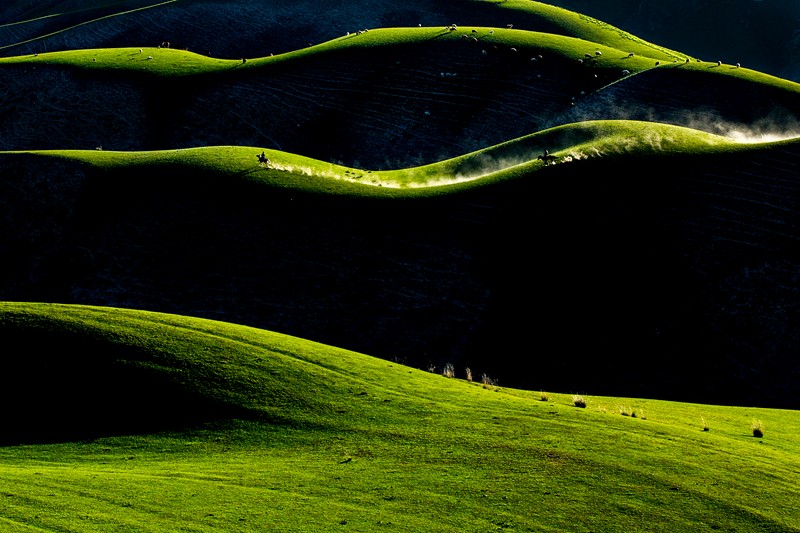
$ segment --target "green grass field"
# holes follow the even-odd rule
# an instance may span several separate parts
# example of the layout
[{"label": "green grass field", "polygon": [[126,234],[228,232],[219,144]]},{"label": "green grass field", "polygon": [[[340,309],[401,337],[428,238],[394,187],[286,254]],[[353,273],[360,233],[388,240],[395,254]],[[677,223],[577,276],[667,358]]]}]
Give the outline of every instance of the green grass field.
[{"label": "green grass field", "polygon": [[[275,531],[542,532],[800,532],[800,412],[765,408],[745,393],[732,406],[592,395],[588,390],[537,391],[516,389],[456,366],[453,377],[388,360],[274,332],[221,321],[115,307],[0,301],[0,396],[6,411],[0,430],[0,531],[251,532]],[[671,189],[668,179],[638,190],[701,248],[707,235],[721,234],[720,250],[743,234],[750,254],[763,234],[777,258],[767,266],[785,275],[794,264],[779,261],[785,242],[794,242],[789,171],[751,170],[775,160],[788,168],[799,140],[746,143],[698,129],[641,120],[587,120],[557,125],[431,163],[378,169],[238,142],[159,150],[17,149],[0,152],[0,162],[59,162],[76,174],[47,176],[54,188],[1,183],[6,191],[56,215],[44,230],[27,220],[24,205],[3,227],[30,231],[8,248],[25,253],[37,238],[60,240],[59,221],[75,219],[75,256],[94,262],[80,224],[126,228],[134,219],[113,220],[113,191],[134,215],[153,213],[135,202],[156,195],[167,174],[177,188],[229,191],[245,183],[254,204],[277,190],[307,193],[335,202],[343,197],[412,199],[470,193],[473,207],[483,187],[539,180],[549,184],[553,205],[571,207],[570,182],[604,189],[581,172],[601,168],[624,176],[608,189],[648,181],[647,168],[687,169],[694,160],[713,168]],[[452,55],[468,73],[481,52],[463,49],[472,38],[493,55],[492,72],[504,72],[546,56],[542,93],[523,85],[517,94],[546,99],[566,117],[577,95],[610,93],[628,81],[689,80],[698,95],[729,90],[748,105],[769,93],[779,105],[796,102],[800,85],[739,66],[704,61],[646,41],[596,19],[535,1],[488,2],[500,12],[539,18],[560,33],[476,25],[374,28],[272,56],[234,59],[154,46],[61,50],[0,58],[9,78],[45,71],[72,80],[114,80],[153,107],[139,110],[145,123],[182,98],[158,106],[150,99],[163,84],[179,83],[188,100],[214,100],[203,90],[280,77],[279,88],[309,84],[280,96],[295,127],[308,118],[296,104],[327,75],[336,78],[325,105],[349,109],[365,97],[352,89],[391,78],[383,56],[405,61],[421,50],[436,58],[421,74],[403,64],[403,83],[393,104],[367,106],[346,125],[355,145],[375,135],[370,128],[359,138],[359,120],[373,118],[389,130],[404,104],[451,80],[439,68]],[[70,10],[72,25],[40,39],[116,17],[123,18],[177,2],[155,3],[115,12],[113,2],[91,11],[85,24]],[[519,354],[485,353],[486,359],[518,357],[520,372],[537,373],[537,357],[565,357],[543,351],[532,335]],[[607,209],[582,196],[600,220],[624,220],[627,198],[611,194]],[[535,208],[583,235],[588,229],[538,198]],[[169,216],[202,216],[214,193],[204,193]],[[421,254],[419,279],[440,266],[401,238],[399,244]],[[492,99],[513,110],[518,101],[476,83]],[[248,246],[254,246],[239,225],[225,218],[228,231]],[[335,70],[362,61],[372,65],[371,74]],[[430,99],[432,108],[459,92],[445,87]],[[730,180],[715,174],[743,167],[751,155],[755,163]],[[496,192],[500,205],[527,206],[504,197],[523,187]],[[692,197],[674,208],[659,192]],[[655,363],[643,352],[640,372],[659,372]],[[453,121],[468,126],[490,116],[477,113]],[[317,255],[292,249],[274,262]],[[575,365],[606,353],[600,345],[597,353],[575,354]],[[384,242],[365,233],[352,249]],[[406,130],[418,133],[429,119],[417,117]],[[38,12],[22,26],[61,14]],[[487,259],[454,250],[469,263]],[[228,119],[209,115],[209,123],[224,127]],[[697,382],[696,369],[684,368],[688,382]],[[717,268],[714,255],[696,270]],[[745,275],[757,278],[758,270],[743,262]],[[440,253],[436,239],[418,244]],[[79,111],[91,126],[95,109]],[[547,150],[555,159],[552,165],[538,158]],[[454,225],[463,212],[451,206]],[[13,102],[22,117],[27,103]],[[733,155],[736,163],[716,165]]]},{"label": "green grass field", "polygon": [[[172,168],[180,175],[216,175],[222,184],[231,180],[255,182],[265,186],[336,195],[415,197],[445,194],[511,179],[528,179],[537,171],[547,167],[581,161],[633,157],[668,157],[676,155],[703,155],[749,151],[755,153],[763,149],[797,142],[793,140],[745,144],[719,136],[682,127],[638,121],[585,121],[547,130],[458,157],[423,166],[384,171],[347,167],[275,150],[236,146],[141,152],[119,152],[95,150],[54,150],[5,153],[9,156],[20,154],[82,162],[108,172],[110,179],[117,171],[139,176],[147,174],[147,169]],[[548,164],[538,157],[551,148],[554,161]],[[270,163],[259,163],[258,155],[263,151]]]},{"label": "green grass field", "polygon": [[[44,396],[44,404],[71,401],[34,388],[37,380],[49,381],[47,362],[69,357],[79,370],[87,364],[69,346],[102,345],[92,359],[96,372],[85,386],[110,378],[112,367],[147,369],[133,383],[142,401],[161,379],[200,398],[220,401],[239,414],[204,421],[193,428],[132,435],[95,435],[63,443],[50,434],[51,443],[7,446],[0,449],[0,514],[7,531],[135,531],[339,531],[642,531],[795,531],[800,529],[797,477],[800,468],[799,415],[793,411],[689,404],[640,399],[585,396],[586,408],[574,407],[572,395],[516,390],[466,381],[463,368],[453,378],[287,336],[224,323],[112,308],[4,303],[0,315],[3,336],[21,335],[29,341],[4,352],[4,367],[17,360],[40,369],[41,376],[23,376],[30,390],[8,378],[5,386],[19,395],[13,409],[26,411],[26,395]],[[111,414],[126,399],[115,396],[113,386],[95,407]],[[754,419],[764,423],[764,437],[755,439],[750,430]]]}]

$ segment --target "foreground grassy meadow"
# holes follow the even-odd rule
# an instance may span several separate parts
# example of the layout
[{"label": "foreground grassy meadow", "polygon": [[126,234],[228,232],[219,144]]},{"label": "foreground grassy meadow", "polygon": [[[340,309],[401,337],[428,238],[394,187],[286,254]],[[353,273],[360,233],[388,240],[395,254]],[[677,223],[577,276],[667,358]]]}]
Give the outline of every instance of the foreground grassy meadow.
[{"label": "foreground grassy meadow", "polygon": [[[261,13],[257,2],[134,1],[90,5],[53,2],[51,10],[16,5],[17,22],[0,25],[2,43],[0,149],[0,340],[0,399],[6,409],[0,432],[0,531],[357,531],[800,532],[800,411],[764,407],[796,404],[797,253],[800,143],[792,133],[800,120],[800,85],[734,64],[704,60],[652,43],[593,18],[535,1],[413,0],[396,7],[354,2],[337,9],[359,17],[328,17],[324,10]],[[215,54],[163,43],[153,27],[175,27],[186,15],[195,24],[216,18],[241,24],[240,46],[259,53]],[[560,384],[555,390],[505,386],[511,380]],[[704,404],[664,400],[676,396],[712,399]],[[641,391],[640,395],[591,394],[599,390]],[[342,346],[380,346],[374,354]]]},{"label": "foreground grassy meadow", "polygon": [[[642,399],[584,396],[586,408],[575,407],[572,395],[509,389],[465,380],[462,368],[451,378],[301,339],[225,323],[115,308],[4,303],[0,312],[0,328],[5,339],[28,340],[6,354],[3,365],[25,371],[4,382],[3,399],[21,415],[30,416],[22,442],[0,448],[0,516],[7,531],[330,531],[635,531],[797,531],[800,527],[797,476],[800,471],[800,417],[795,411],[691,404]],[[176,423],[177,413],[169,413],[177,398],[190,398],[186,405],[216,405],[188,427]],[[49,425],[47,406],[73,422],[66,443]],[[83,388],[80,397],[95,400],[87,406],[52,391],[70,390],[70,380]],[[126,416],[142,429],[140,434],[119,434]],[[753,437],[751,423],[761,421],[763,437]],[[48,390],[35,384],[66,381]],[[178,429],[146,430],[167,423]],[[161,405],[148,399],[151,394],[164,400]]]}]

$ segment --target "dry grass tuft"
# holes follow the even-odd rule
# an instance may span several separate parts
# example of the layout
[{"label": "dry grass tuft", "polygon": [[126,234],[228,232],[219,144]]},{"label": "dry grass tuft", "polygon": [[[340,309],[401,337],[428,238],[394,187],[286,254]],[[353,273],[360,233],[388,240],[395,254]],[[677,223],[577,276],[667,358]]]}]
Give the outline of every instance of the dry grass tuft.
[{"label": "dry grass tuft", "polygon": [[453,378],[455,376],[454,365],[450,363],[446,363],[442,372],[442,375],[449,378]]},{"label": "dry grass tuft", "polygon": [[540,401],[546,402],[549,401],[549,395],[548,393],[544,391],[540,391]]},{"label": "dry grass tuft", "polygon": [[763,437],[765,428],[763,422],[759,420],[754,420],[751,424],[751,429],[753,437],[759,438]]}]

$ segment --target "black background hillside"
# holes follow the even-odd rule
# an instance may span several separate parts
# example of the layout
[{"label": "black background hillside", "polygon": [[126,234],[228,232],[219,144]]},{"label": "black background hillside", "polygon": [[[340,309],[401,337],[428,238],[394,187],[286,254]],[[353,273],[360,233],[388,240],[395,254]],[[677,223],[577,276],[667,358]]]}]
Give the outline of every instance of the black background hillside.
[{"label": "black background hillside", "polygon": [[[205,317],[269,329],[425,368],[449,363],[497,378],[501,385],[557,391],[667,398],[686,401],[797,407],[800,335],[798,179],[800,147],[794,143],[739,155],[636,158],[602,157],[546,168],[525,179],[458,194],[411,200],[348,199],[282,191],[175,168],[104,172],[77,163],[22,154],[0,154],[0,300],[109,305]],[[0,150],[61,149],[147,150],[223,144],[273,148],[363,168],[397,168],[443,159],[575,120],[637,118],[690,126],[716,133],[737,129],[784,134],[797,130],[800,102],[794,93],[678,66],[648,71],[594,93],[612,74],[600,70],[597,83],[573,62],[535,67],[499,49],[486,58],[463,42],[312,59],[303,64],[236,76],[171,82],[55,67],[0,67]],[[107,19],[25,44],[11,44],[109,13],[96,8],[0,29],[4,55],[73,48],[156,45],[162,42],[221,57],[257,56],[295,49],[365,27],[439,25],[470,19],[501,27],[514,16],[485,2],[437,3],[420,0],[376,8],[353,2],[329,11],[310,1],[267,9],[267,3],[187,1]],[[0,19],[34,19],[65,3],[53,2],[35,8],[14,1],[0,8]],[[543,22],[521,15],[515,27],[546,30]],[[684,52],[701,56],[710,42]],[[131,10],[147,3],[125,2]],[[441,72],[459,73],[444,81]]]}]

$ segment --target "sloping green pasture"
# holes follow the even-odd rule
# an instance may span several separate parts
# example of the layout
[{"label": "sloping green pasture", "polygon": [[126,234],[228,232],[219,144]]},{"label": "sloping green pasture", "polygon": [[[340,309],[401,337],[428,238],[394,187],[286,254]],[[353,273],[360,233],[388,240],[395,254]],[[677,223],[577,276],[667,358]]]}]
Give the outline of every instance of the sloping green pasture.
[{"label": "sloping green pasture", "polygon": [[[209,175],[259,183],[270,186],[322,193],[367,196],[427,196],[490,184],[509,179],[526,179],[532,173],[549,165],[538,157],[547,150],[556,158],[551,165],[562,165],[577,161],[631,156],[642,157],[662,157],[676,154],[699,155],[725,152],[756,151],[772,143],[741,144],[719,136],[675,126],[635,121],[588,121],[554,128],[455,158],[424,166],[386,171],[375,171],[347,167],[275,150],[235,146],[144,152],[120,152],[93,150],[56,150],[7,153],[6,158],[21,154],[81,161],[107,172],[107,179],[112,179],[115,172],[146,176],[149,169],[172,168],[178,176]],[[259,163],[258,156],[263,151],[269,163]]]},{"label": "sloping green pasture", "polygon": [[[794,531],[800,528],[797,485],[800,419],[796,412],[588,396],[586,408],[574,407],[572,396],[505,389],[464,380],[464,368],[452,378],[275,333],[229,324],[112,308],[4,303],[0,315],[0,331],[25,342],[3,352],[3,367],[24,367],[28,374],[5,375],[4,396],[8,410],[28,416],[32,426],[48,407],[71,408],[69,396],[57,397],[35,384],[93,371],[84,386],[96,385],[106,392],[92,407],[111,417],[118,405],[131,406],[119,389],[142,400],[143,416],[159,418],[159,406],[144,401],[152,389],[170,388],[224,406],[195,427],[151,433],[104,435],[101,422],[82,440],[62,442],[44,426],[38,441],[0,448],[0,515],[8,531],[47,530],[344,531],[567,531],[715,531]],[[753,438],[750,425],[759,419],[766,429],[763,438]],[[100,387],[107,378],[118,387]],[[55,365],[62,375],[47,375]],[[75,412],[76,420],[93,413]]]}]

